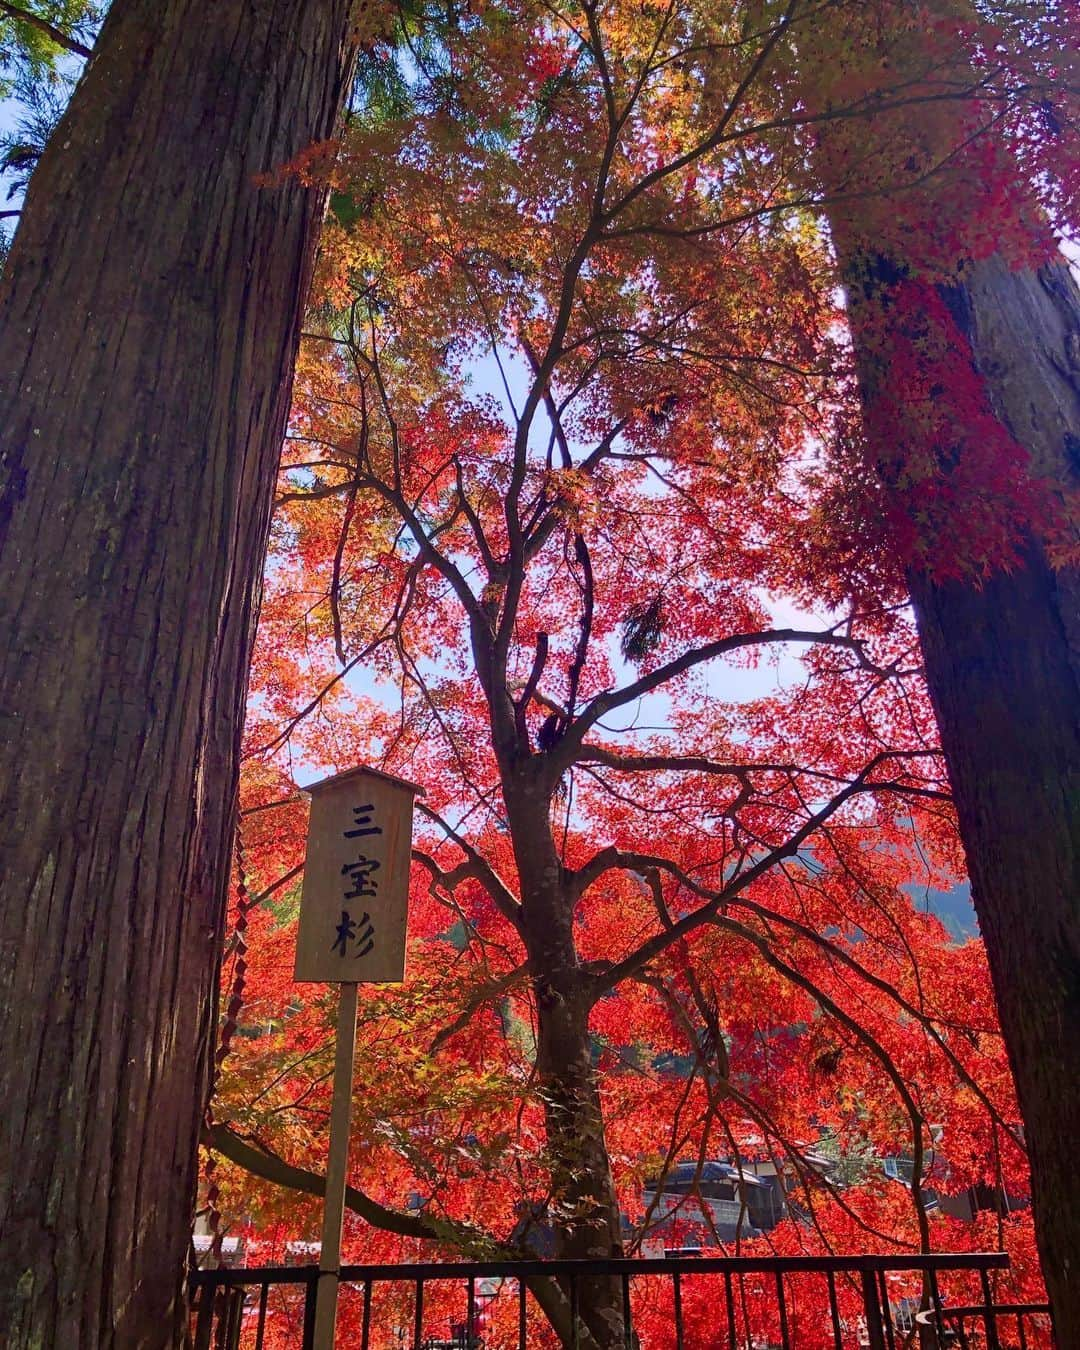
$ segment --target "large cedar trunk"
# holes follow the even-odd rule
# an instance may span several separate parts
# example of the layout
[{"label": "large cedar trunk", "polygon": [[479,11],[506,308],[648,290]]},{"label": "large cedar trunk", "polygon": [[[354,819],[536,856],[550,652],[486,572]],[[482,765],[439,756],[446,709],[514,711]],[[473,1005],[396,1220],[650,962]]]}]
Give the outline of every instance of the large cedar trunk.
[{"label": "large cedar trunk", "polygon": [[[1080,578],[1074,568],[1054,568],[1035,529],[1023,529],[1018,565],[996,571],[985,584],[936,580],[931,568],[909,567],[908,576],[924,652],[926,673],[953,787],[973,890],[1022,1111],[1031,1161],[1037,1238],[1061,1347],[1080,1347],[1080,1178],[1071,1147],[1080,1137]],[[1080,296],[1066,266],[1059,261],[1036,269],[1014,269],[998,256],[964,265],[955,285],[939,288],[993,411],[1029,455],[1035,476],[1075,488],[1080,474]],[[864,396],[870,406],[888,380],[888,309],[909,281],[890,264],[891,284],[865,256],[848,294]],[[904,447],[880,446],[885,465],[904,460]],[[966,522],[957,519],[952,546],[964,550]]]},{"label": "large cedar trunk", "polygon": [[0,892],[0,1233],[0,1342],[6,1347],[163,1347],[179,1339],[197,1143],[206,1094],[244,691],[276,463],[287,411],[299,319],[324,201],[297,183],[258,181],[310,143],[331,135],[348,87],[355,43],[350,0],[115,0],[89,67],[33,181],[0,293],[0,634],[2,885]]}]

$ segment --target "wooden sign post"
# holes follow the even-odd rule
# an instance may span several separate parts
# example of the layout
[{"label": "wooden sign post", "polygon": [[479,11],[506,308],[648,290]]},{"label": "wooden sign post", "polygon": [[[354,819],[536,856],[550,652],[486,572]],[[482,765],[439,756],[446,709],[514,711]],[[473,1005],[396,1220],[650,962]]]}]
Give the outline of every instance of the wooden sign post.
[{"label": "wooden sign post", "polygon": [[351,1116],[358,982],[399,982],[404,979],[408,889],[413,801],[420,789],[411,783],[362,767],[307,787],[311,802],[294,979],[299,982],[339,983],[340,989],[332,1107],[314,1340],[315,1350],[333,1350],[335,1330]]}]

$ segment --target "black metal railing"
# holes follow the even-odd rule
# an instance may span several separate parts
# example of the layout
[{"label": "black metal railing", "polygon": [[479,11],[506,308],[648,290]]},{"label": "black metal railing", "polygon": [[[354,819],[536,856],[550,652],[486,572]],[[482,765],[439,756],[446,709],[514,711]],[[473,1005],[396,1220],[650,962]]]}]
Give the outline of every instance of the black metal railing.
[{"label": "black metal railing", "polygon": [[[1054,1345],[1050,1309],[1048,1303],[1003,1303],[990,1304],[984,1303],[965,1306],[948,1306],[936,1312],[932,1307],[917,1314],[914,1322],[921,1328],[940,1327],[938,1341],[960,1350],[985,1346],[992,1350],[1004,1344],[1016,1346],[1020,1350],[1028,1350],[1029,1346]],[[1031,1331],[1038,1333],[1033,1339]]]},{"label": "black metal railing", "polygon": [[[360,1350],[690,1350],[901,1350],[935,1345],[958,1350],[1041,1350],[1054,1344],[1048,1305],[997,1298],[995,1285],[1007,1277],[1008,1257],[1001,1252],[908,1256],[853,1255],[796,1257],[621,1259],[590,1261],[500,1261],[342,1267],[337,1346]],[[312,1350],[319,1271],[310,1266],[201,1270],[191,1276],[193,1350]],[[606,1315],[597,1317],[598,1299]]]}]

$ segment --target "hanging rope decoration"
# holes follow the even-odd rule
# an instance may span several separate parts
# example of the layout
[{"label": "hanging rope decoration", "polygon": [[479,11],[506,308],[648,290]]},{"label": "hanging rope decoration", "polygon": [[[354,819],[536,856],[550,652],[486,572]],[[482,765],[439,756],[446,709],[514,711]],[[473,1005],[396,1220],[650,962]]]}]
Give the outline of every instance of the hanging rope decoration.
[{"label": "hanging rope decoration", "polygon": [[[221,1067],[228,1055],[243,1005],[246,980],[248,947],[245,936],[250,911],[258,901],[258,896],[252,896],[247,883],[247,870],[242,828],[242,814],[238,808],[235,839],[236,884],[236,917],[230,941],[232,959],[231,984],[212,1072],[210,1097],[207,1102],[205,1121],[207,1136],[211,1136],[213,1126],[212,1101]],[[206,1189],[206,1216],[211,1235],[210,1259],[213,1264],[220,1265],[222,1253],[221,1215],[217,1205],[221,1190],[214,1179],[218,1164],[214,1151],[207,1149],[203,1170]]]}]

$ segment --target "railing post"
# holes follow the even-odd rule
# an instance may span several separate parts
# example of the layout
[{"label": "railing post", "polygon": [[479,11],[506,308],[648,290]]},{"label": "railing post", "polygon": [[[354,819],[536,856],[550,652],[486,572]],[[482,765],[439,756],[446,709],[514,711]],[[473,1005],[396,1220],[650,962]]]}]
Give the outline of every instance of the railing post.
[{"label": "railing post", "polygon": [[422,1350],[423,1332],[424,1284],[423,1278],[415,1280],[414,1305],[414,1319],[413,1340],[414,1350]]},{"label": "railing post", "polygon": [[318,1276],[319,1272],[315,1270],[312,1277],[305,1281],[305,1292],[304,1321],[302,1335],[302,1350],[314,1350],[316,1325],[316,1314],[319,1284]]},{"label": "railing post", "polygon": [[[1009,1258],[1001,1253],[921,1254],[782,1257],[704,1257],[691,1265],[671,1258],[641,1263],[629,1259],[489,1261],[345,1266],[339,1275],[363,1291],[363,1310],[355,1350],[366,1350],[382,1340],[373,1305],[373,1285],[413,1288],[411,1350],[418,1350],[431,1321],[430,1282],[465,1283],[468,1309],[464,1329],[453,1333],[467,1350],[477,1346],[485,1309],[482,1280],[516,1281],[517,1350],[525,1350],[529,1339],[527,1292],[531,1282],[549,1281],[561,1294],[558,1310],[541,1301],[568,1350],[593,1341],[591,1291],[605,1281],[614,1299],[621,1295],[621,1326],[601,1339],[617,1341],[624,1350],[637,1350],[638,1340],[632,1328],[630,1286],[633,1277],[661,1276],[672,1280],[672,1345],[683,1344],[692,1350],[682,1278],[689,1274],[710,1281],[711,1311],[718,1347],[726,1342],[726,1350],[749,1350],[754,1328],[779,1318],[778,1346],[799,1350],[803,1279],[826,1282],[828,1298],[820,1329],[836,1350],[854,1340],[855,1328],[838,1297],[839,1278],[861,1286],[860,1344],[867,1350],[899,1350],[912,1344],[907,1331],[916,1330],[920,1350],[937,1350],[958,1338],[962,1345],[973,1321],[979,1345],[995,1350],[1016,1342],[1002,1335],[1001,1318],[1017,1318],[1019,1345],[1032,1342],[1024,1318],[1036,1318],[1041,1336],[1048,1304],[995,1303],[988,1272],[1007,1268]],[[303,1286],[303,1332],[292,1344],[306,1350],[316,1350],[320,1280],[317,1267],[277,1267],[194,1271],[190,1280],[192,1350],[259,1350],[279,1314],[276,1295],[271,1310],[270,1289],[288,1291],[281,1309],[295,1328],[298,1286]],[[983,1299],[969,1306],[953,1302],[943,1309],[938,1277],[966,1272],[979,1276]],[[899,1298],[919,1273],[923,1279],[921,1307],[910,1330],[905,1316],[894,1321],[893,1296]],[[246,1302],[251,1304],[251,1327],[244,1327]],[[409,1327],[401,1326],[398,1334],[404,1342]]]},{"label": "railing post", "polygon": [[874,1270],[863,1268],[860,1272],[869,1350],[886,1350],[884,1327]]},{"label": "railing post", "polygon": [[209,1350],[211,1341],[212,1330],[213,1308],[215,1292],[212,1286],[208,1284],[199,1284],[198,1289],[197,1315],[194,1346],[196,1350]]},{"label": "railing post", "polygon": [[243,1326],[243,1314],[246,1301],[246,1294],[241,1286],[230,1291],[227,1305],[228,1311],[227,1331],[225,1340],[226,1350],[239,1350]]},{"label": "railing post", "polygon": [[826,1274],[830,1313],[830,1317],[834,1340],[834,1350],[842,1350],[843,1337],[838,1304],[835,1277],[834,1272],[830,1270]]},{"label": "railing post", "polygon": [[987,1269],[983,1268],[979,1271],[980,1281],[986,1312],[984,1316],[984,1323],[988,1350],[999,1350],[1000,1346],[998,1334],[996,1314],[994,1310],[994,1297]]},{"label": "railing post", "polygon": [[369,1278],[364,1283],[362,1320],[361,1339],[361,1350],[369,1350],[370,1344],[370,1335],[373,1287],[372,1282]]}]

